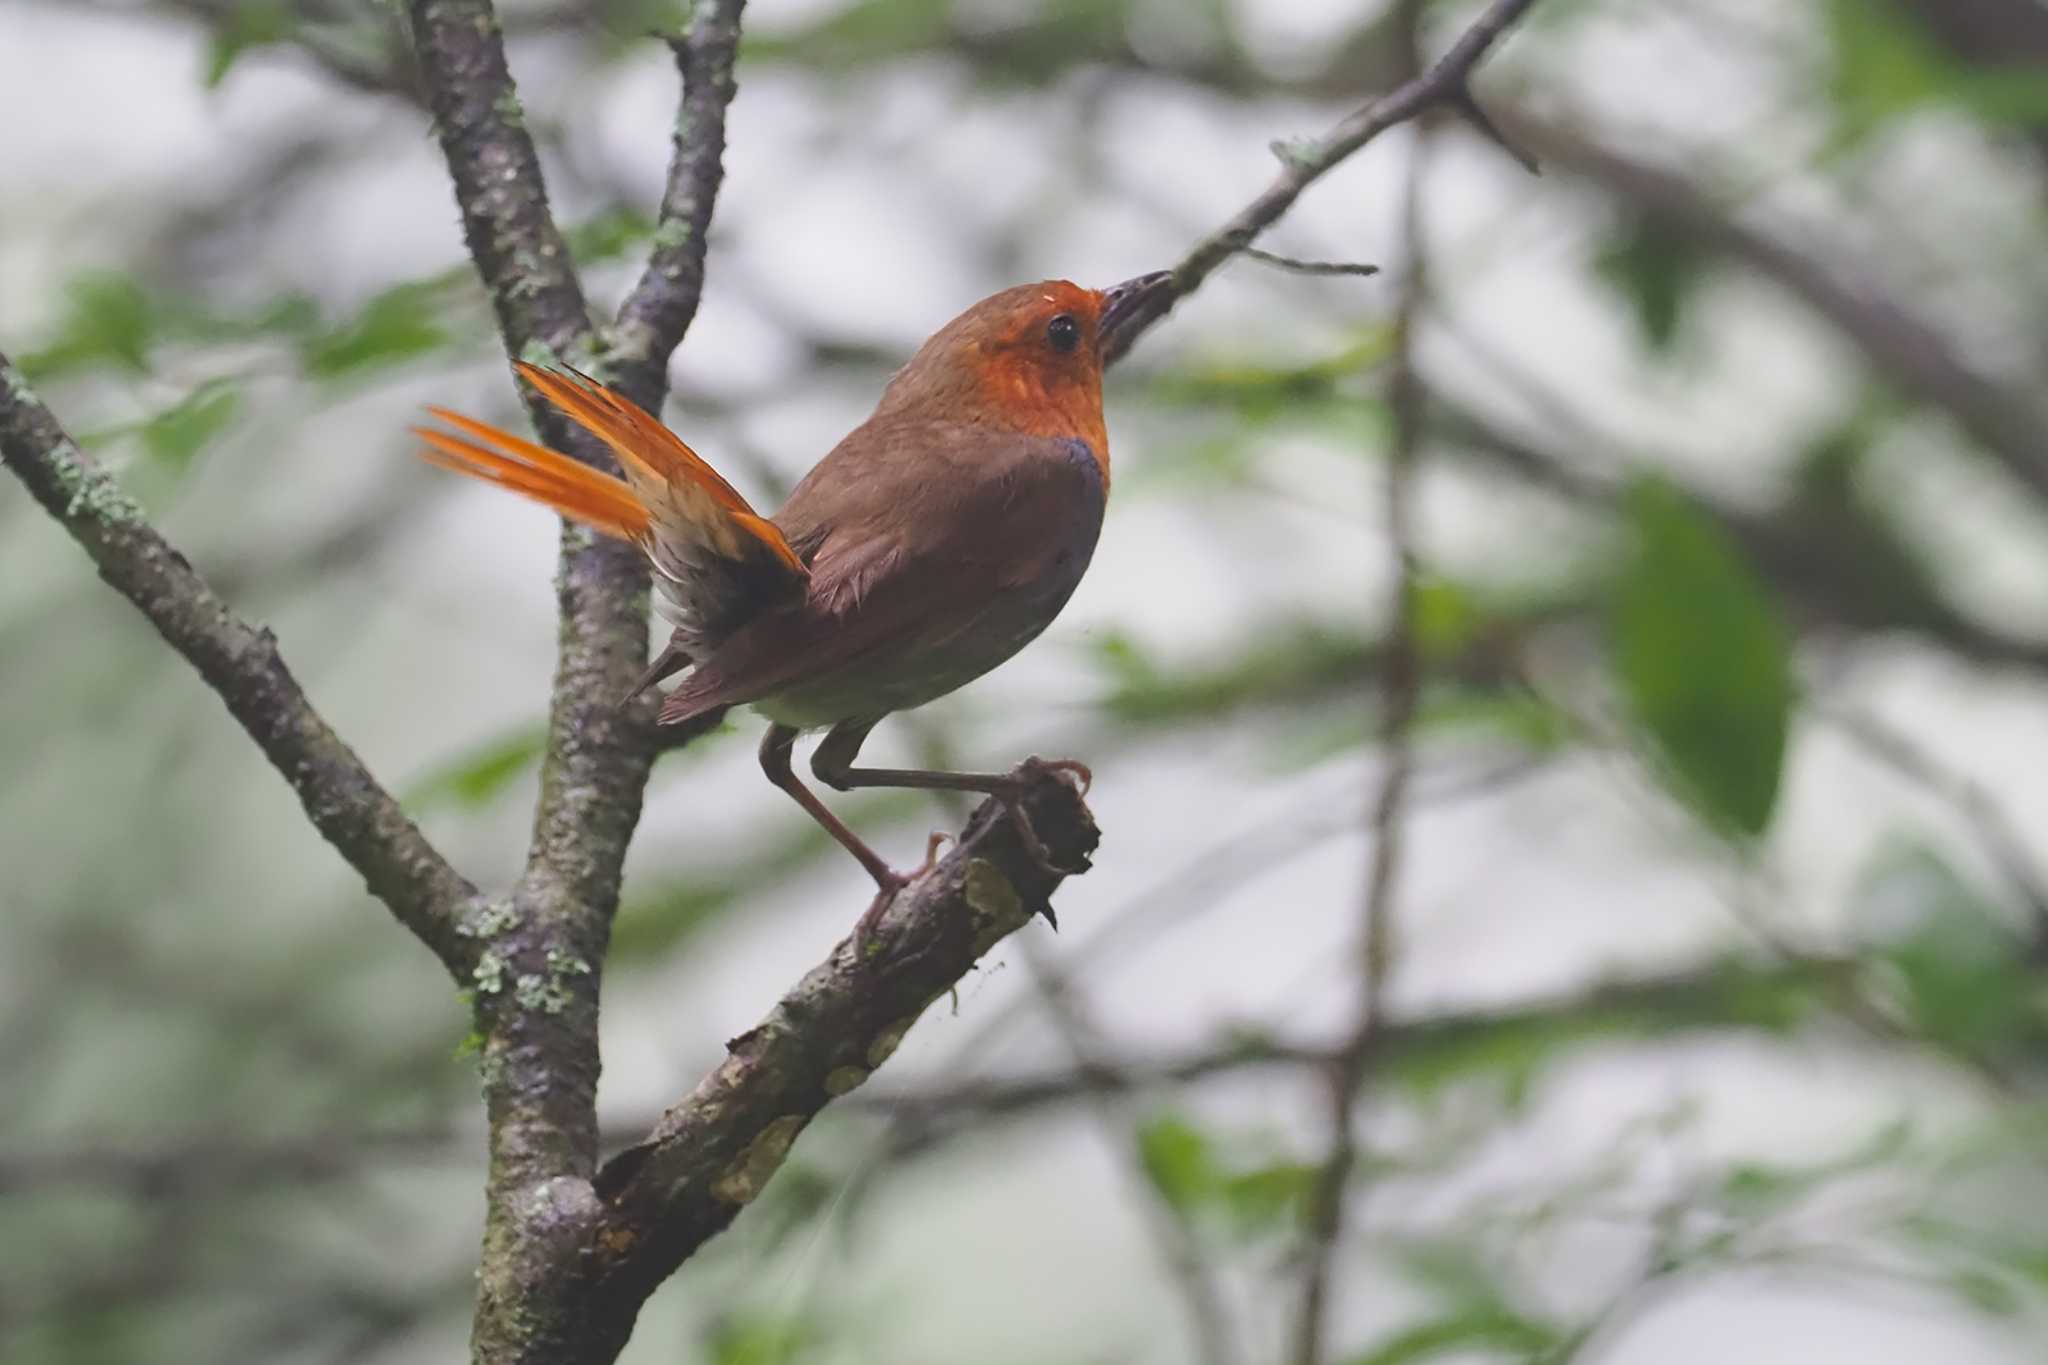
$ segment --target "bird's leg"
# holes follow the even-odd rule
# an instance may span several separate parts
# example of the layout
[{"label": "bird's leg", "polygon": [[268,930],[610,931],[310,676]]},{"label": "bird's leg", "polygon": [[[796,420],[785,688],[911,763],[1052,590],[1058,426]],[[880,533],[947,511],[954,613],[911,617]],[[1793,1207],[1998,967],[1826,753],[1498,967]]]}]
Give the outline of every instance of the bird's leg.
[{"label": "bird's leg", "polygon": [[692,664],[693,659],[673,635],[619,703],[620,708],[626,707],[650,688]]},{"label": "bird's leg", "polygon": [[877,895],[857,923],[855,933],[856,944],[864,943],[899,891],[930,870],[935,864],[938,848],[945,836],[935,834],[928,844],[925,863],[908,874],[895,871],[797,778],[792,769],[791,754],[798,731],[790,727],[773,724],[765,734],[760,750],[760,763],[769,781],[792,797],[813,819],[858,860],[878,885]]},{"label": "bird's leg", "polygon": [[[858,768],[851,766],[873,723],[847,722],[833,728],[813,753],[812,770],[819,780],[839,791],[867,788],[885,788],[965,791],[988,795],[998,801],[1010,817],[1028,853],[1051,874],[1064,875],[1073,870],[1057,865],[1035,830],[1022,803],[1027,784],[1014,774],[908,769]],[[1038,766],[1072,776],[1083,795],[1093,780],[1087,766],[1072,760],[1041,761]]]}]

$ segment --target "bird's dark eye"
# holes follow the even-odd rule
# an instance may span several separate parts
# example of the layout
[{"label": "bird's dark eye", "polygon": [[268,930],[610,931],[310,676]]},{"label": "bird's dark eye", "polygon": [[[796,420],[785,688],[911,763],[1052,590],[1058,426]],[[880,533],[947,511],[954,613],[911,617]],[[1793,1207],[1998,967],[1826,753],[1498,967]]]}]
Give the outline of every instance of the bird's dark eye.
[{"label": "bird's dark eye", "polygon": [[1046,336],[1049,343],[1057,352],[1072,352],[1081,341],[1082,331],[1080,324],[1073,315],[1062,313],[1051,319],[1047,326]]}]

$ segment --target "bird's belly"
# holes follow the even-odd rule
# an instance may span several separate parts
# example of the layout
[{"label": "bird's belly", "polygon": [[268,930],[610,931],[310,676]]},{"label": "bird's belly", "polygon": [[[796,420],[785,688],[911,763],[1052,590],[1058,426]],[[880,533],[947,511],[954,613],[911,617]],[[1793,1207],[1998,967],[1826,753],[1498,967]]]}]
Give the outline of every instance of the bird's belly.
[{"label": "bird's belly", "polygon": [[983,517],[990,523],[988,539],[960,544],[876,577],[853,596],[852,608],[834,603],[832,630],[854,639],[871,633],[878,643],[749,701],[775,723],[811,730],[849,720],[873,720],[932,701],[980,677],[1015,655],[1054,620],[1085,574],[1101,530],[1106,494],[1100,463],[1085,441],[1055,442],[1057,458],[1038,463],[1021,480],[991,482],[979,505],[957,515]]},{"label": "bird's belly", "polygon": [[920,706],[968,684],[1011,658],[1052,623],[1078,581],[1078,573],[1071,579],[1005,594],[961,624],[941,623],[923,639],[857,661],[754,702],[754,709],[775,723],[803,729],[821,728],[854,718],[869,719]]}]

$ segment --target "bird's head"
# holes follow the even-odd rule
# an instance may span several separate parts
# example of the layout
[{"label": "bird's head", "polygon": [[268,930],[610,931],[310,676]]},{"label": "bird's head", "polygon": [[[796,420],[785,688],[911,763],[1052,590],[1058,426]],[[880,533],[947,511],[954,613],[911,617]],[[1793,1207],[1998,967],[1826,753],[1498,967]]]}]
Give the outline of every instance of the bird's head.
[{"label": "bird's head", "polygon": [[1102,291],[1060,280],[1017,286],[983,299],[935,333],[888,385],[877,414],[918,415],[983,424],[1031,435],[1076,436],[1089,441],[1101,459],[1106,455],[1101,391],[1105,349],[1117,334],[1170,289],[1170,276],[1163,272],[1139,277]]}]

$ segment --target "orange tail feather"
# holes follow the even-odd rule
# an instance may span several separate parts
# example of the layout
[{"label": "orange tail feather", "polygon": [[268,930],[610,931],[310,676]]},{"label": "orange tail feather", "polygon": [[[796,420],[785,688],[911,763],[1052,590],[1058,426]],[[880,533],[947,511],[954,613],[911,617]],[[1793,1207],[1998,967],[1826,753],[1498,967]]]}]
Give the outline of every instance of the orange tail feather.
[{"label": "orange tail feather", "polygon": [[415,427],[430,462],[515,491],[575,520],[641,546],[655,567],[660,606],[692,653],[730,629],[748,612],[801,591],[808,572],[778,527],[753,511],[744,498],[666,427],[635,404],[582,375],[564,375],[519,362],[516,370],[536,391],[616,453],[626,477],[613,476],[519,436],[442,408],[427,410],[453,431]]},{"label": "orange tail feather", "polygon": [[692,511],[684,504],[679,510],[724,553],[735,553],[737,548],[725,525],[735,526],[769,550],[793,573],[801,576],[804,567],[777,527],[757,513],[739,493],[672,431],[636,404],[585,375],[572,370],[569,377],[522,362],[514,362],[516,371],[551,403],[606,444],[620,460],[632,481],[665,490],[691,490],[709,499],[709,507]]},{"label": "orange tail feather", "polygon": [[651,516],[626,482],[508,432],[440,408],[428,408],[436,418],[476,438],[469,440],[427,427],[411,428],[428,446],[419,453],[429,462],[515,491],[595,529],[635,543],[646,540]]}]

